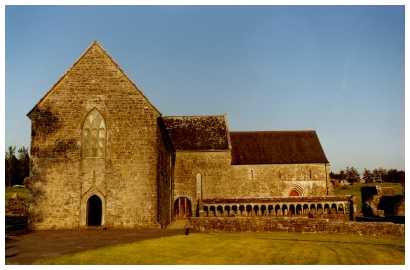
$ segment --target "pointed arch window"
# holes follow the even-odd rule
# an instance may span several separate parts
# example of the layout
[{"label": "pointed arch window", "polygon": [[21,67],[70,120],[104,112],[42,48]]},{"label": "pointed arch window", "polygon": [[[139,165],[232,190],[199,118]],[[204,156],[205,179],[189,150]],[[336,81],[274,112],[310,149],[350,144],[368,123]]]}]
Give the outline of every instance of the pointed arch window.
[{"label": "pointed arch window", "polygon": [[82,153],[83,157],[105,157],[106,139],[106,127],[104,119],[100,113],[96,109],[92,109],[87,116],[84,122],[82,132]]}]

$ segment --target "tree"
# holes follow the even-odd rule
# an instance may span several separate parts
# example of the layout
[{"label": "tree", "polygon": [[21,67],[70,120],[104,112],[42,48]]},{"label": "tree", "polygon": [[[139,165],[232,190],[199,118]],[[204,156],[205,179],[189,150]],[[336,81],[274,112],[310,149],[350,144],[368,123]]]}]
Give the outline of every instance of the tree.
[{"label": "tree", "polygon": [[391,169],[387,171],[386,175],[383,175],[383,182],[395,182],[395,181],[397,177],[398,171],[395,169]]},{"label": "tree", "polygon": [[27,147],[22,146],[24,147],[19,148],[18,153],[18,170],[17,175],[16,184],[23,184],[26,177],[29,176],[30,164],[30,160]]},{"label": "tree", "polygon": [[374,182],[383,182],[383,177],[384,179],[386,174],[387,176],[387,173],[386,169],[384,169],[380,167],[378,168],[373,170]]},{"label": "tree", "polygon": [[12,186],[13,180],[14,182],[15,176],[17,171],[18,161],[15,155],[16,146],[9,146],[5,156],[6,170],[6,179],[7,183],[6,183],[9,187]]},{"label": "tree", "polygon": [[338,177],[339,175],[335,173],[331,172],[330,173],[329,175],[331,179],[338,180]]},{"label": "tree", "polygon": [[373,175],[371,171],[365,168],[363,172],[363,178],[365,181],[365,183],[369,183],[373,182]]},{"label": "tree", "polygon": [[403,187],[403,194],[404,194],[405,178],[405,172],[403,171],[399,171],[398,175],[399,177],[399,181]]},{"label": "tree", "polygon": [[346,175],[344,171],[342,169],[339,174],[339,180],[343,180],[346,179]]},{"label": "tree", "polygon": [[16,146],[9,146],[5,156],[5,185],[10,187],[17,184],[23,184],[26,177],[29,176],[30,159],[29,154],[27,148],[23,146],[18,149],[18,156],[16,157]]},{"label": "tree", "polygon": [[404,177],[404,171],[400,171],[396,169],[389,169],[386,174],[382,176],[383,181],[386,182],[400,183],[402,178]]},{"label": "tree", "polygon": [[346,170],[346,180],[350,183],[352,184],[359,181],[360,177],[360,175],[355,167],[347,167]]},{"label": "tree", "polygon": [[9,174],[10,168],[9,163],[7,159],[7,154],[6,152],[5,167],[5,186],[9,186],[10,178],[10,172]]},{"label": "tree", "polygon": [[341,181],[339,180],[343,180],[345,177],[344,171],[343,170],[338,173],[330,172],[329,176],[330,176],[331,179]]}]

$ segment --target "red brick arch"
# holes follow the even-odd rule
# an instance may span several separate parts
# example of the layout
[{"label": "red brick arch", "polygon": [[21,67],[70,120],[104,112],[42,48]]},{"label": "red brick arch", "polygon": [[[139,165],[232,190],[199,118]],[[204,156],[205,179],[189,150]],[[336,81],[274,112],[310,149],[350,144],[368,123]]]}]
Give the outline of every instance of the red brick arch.
[{"label": "red brick arch", "polygon": [[300,194],[296,189],[292,189],[289,194],[289,196],[302,196]]},{"label": "red brick arch", "polygon": [[302,187],[299,186],[299,185],[295,185],[291,187],[289,191],[288,196],[304,196]]}]

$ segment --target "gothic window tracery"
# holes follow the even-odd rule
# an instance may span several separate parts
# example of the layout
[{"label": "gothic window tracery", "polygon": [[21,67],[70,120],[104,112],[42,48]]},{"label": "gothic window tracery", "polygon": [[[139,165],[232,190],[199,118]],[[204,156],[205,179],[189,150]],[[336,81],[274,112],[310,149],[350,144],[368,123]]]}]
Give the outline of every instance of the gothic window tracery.
[{"label": "gothic window tracery", "polygon": [[105,157],[106,137],[106,127],[104,119],[100,113],[94,108],[87,116],[84,122],[82,132],[82,156],[86,158],[91,157]]}]

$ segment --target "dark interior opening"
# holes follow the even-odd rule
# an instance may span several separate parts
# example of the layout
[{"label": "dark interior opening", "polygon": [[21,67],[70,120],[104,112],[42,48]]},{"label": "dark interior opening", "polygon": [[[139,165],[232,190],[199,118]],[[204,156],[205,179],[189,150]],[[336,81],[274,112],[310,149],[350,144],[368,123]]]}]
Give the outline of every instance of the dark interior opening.
[{"label": "dark interior opening", "polygon": [[87,225],[90,226],[101,226],[102,216],[102,202],[100,198],[96,195],[92,195],[88,200],[87,205]]}]

